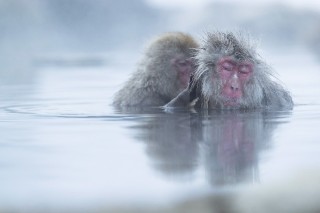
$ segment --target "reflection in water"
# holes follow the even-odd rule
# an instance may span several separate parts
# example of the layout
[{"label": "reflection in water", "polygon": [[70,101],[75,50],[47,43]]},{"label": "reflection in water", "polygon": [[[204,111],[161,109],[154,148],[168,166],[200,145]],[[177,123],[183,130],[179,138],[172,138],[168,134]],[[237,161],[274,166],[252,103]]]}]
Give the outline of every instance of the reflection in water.
[{"label": "reflection in water", "polygon": [[[124,208],[136,204],[144,207],[148,204],[157,212],[170,212],[165,210],[160,211],[157,204],[171,205],[178,201],[191,200],[185,209],[171,212],[185,212],[190,209],[201,208],[193,212],[212,212],[223,204],[232,208],[232,201],[225,197],[220,198],[220,193],[239,187],[238,183],[258,181],[260,175],[261,183],[256,185],[266,187],[265,196],[260,196],[260,192],[252,192],[248,197],[239,192],[242,206],[250,208],[260,199],[262,209],[272,197],[272,205],[278,203],[281,210],[283,200],[290,200],[284,206],[308,193],[317,198],[320,193],[317,175],[314,182],[308,180],[286,186],[288,192],[285,198],[279,187],[266,185],[277,178],[283,178],[286,183],[293,175],[289,171],[300,167],[317,167],[319,160],[318,128],[319,124],[319,93],[317,65],[305,62],[300,56],[301,65],[291,66],[293,58],[281,66],[290,77],[299,105],[294,108],[292,117],[290,112],[250,111],[214,111],[207,114],[203,113],[178,112],[173,114],[165,113],[160,109],[114,113],[108,102],[116,88],[127,76],[121,67],[96,68],[92,69],[50,68],[41,71],[33,85],[5,85],[0,92],[0,127],[1,131],[0,186],[0,212],[32,211],[55,212],[68,207],[78,213],[77,209],[101,209],[105,208],[107,213],[114,204]],[[292,69],[297,70],[306,69],[306,64],[310,64],[307,69],[312,72],[301,81],[301,76],[292,75]],[[252,184],[244,184],[244,189],[248,191]],[[144,211],[139,209],[135,212],[153,212],[148,209]],[[239,207],[237,211],[228,212],[244,212]],[[231,197],[238,196],[231,191]],[[272,146],[268,153],[263,152]],[[220,187],[232,184],[232,187]],[[302,189],[309,189],[304,194]],[[132,207],[126,212],[133,212]],[[308,177],[309,173],[301,172]],[[214,198],[206,197],[207,193]],[[284,125],[277,125],[289,121]]]},{"label": "reflection in water", "polygon": [[178,116],[164,114],[160,117],[156,117],[138,128],[142,131],[137,138],[147,143],[147,153],[153,160],[153,164],[155,168],[169,176],[176,177],[187,177],[195,170],[198,165],[199,151],[199,139],[196,135],[202,131],[197,131],[197,129],[193,129],[193,116],[188,113]]},{"label": "reflection in water", "polygon": [[152,118],[148,121],[136,127],[141,131],[136,137],[147,144],[147,154],[151,157],[154,168],[171,178],[186,179],[192,178],[196,170],[204,167],[206,174],[207,180],[210,184],[216,186],[244,182],[254,182],[259,181],[258,161],[260,152],[270,147],[270,141],[272,137],[273,131],[279,123],[272,122],[272,118],[281,116],[286,117],[290,116],[289,112],[247,111],[217,111],[212,112],[208,115],[191,113],[175,114],[166,114]]},{"label": "reflection in water", "polygon": [[222,185],[228,183],[235,183],[245,181],[257,181],[259,177],[257,165],[258,158],[257,156],[259,152],[267,147],[273,128],[268,128],[265,124],[265,119],[266,114],[262,112],[244,112],[240,113],[233,111],[229,112],[222,112],[208,119],[208,123],[204,128],[204,137],[205,144],[204,148],[205,158],[205,165],[208,172],[208,177],[211,184],[216,185]]}]

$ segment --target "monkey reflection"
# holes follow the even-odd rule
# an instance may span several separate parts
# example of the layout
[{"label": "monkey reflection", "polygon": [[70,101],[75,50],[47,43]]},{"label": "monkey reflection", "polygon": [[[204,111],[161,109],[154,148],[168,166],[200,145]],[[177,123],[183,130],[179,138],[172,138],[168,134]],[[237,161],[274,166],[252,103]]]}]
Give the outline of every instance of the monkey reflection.
[{"label": "monkey reflection", "polygon": [[274,127],[276,126],[272,125],[270,126],[265,123],[263,113],[259,112],[244,112],[240,113],[237,111],[222,111],[217,115],[209,120],[210,125],[205,125],[203,128],[205,163],[204,161],[205,168],[211,172],[207,172],[209,181],[214,185],[220,185],[248,181],[254,182],[259,180],[258,161],[258,153],[268,148]]},{"label": "monkey reflection", "polygon": [[266,118],[272,116],[272,113],[257,111],[250,111],[230,110],[228,111],[221,111],[206,115],[184,113],[180,114],[165,114],[150,120],[146,123],[138,127],[141,131],[137,138],[147,144],[146,151],[150,158],[155,169],[163,174],[172,178],[185,179],[194,177],[194,172],[199,168],[205,168],[207,180],[211,185],[221,185],[241,182],[256,181],[260,178],[258,168],[259,161],[258,156],[260,152],[268,148],[276,124],[266,122]]},{"label": "monkey reflection", "polygon": [[193,127],[190,123],[192,120],[189,114],[179,116],[166,114],[160,114],[160,116],[155,118],[144,124],[137,127],[141,130],[141,131],[137,138],[147,144],[146,152],[152,160],[152,164],[155,169],[173,178],[177,178],[190,177],[191,173],[196,169],[198,165],[199,149],[197,137],[198,132]]}]

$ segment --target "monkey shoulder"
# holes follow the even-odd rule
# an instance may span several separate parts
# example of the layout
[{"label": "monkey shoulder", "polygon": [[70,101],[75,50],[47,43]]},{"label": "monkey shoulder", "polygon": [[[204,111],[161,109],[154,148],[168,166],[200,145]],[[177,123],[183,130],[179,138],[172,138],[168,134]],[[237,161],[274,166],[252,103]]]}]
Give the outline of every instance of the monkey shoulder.
[{"label": "monkey shoulder", "polygon": [[293,109],[294,103],[291,94],[286,90],[279,85],[276,85],[273,91],[264,91],[263,99],[262,101],[262,105],[267,107],[270,108]]}]

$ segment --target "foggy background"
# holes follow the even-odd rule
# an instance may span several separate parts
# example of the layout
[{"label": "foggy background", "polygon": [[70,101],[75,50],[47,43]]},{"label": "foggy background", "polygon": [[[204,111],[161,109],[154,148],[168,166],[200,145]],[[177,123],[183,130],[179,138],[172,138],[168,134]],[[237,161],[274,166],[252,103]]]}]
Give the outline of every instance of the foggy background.
[{"label": "foggy background", "polygon": [[[290,170],[319,165],[320,89],[320,2],[310,0],[260,1],[227,0],[223,1],[205,0],[27,0],[0,0],[0,128],[1,132],[0,151],[0,212],[38,212],[68,206],[80,209],[84,206],[96,208],[106,203],[123,202],[159,203],[208,191],[216,180],[222,179],[217,168],[227,168],[239,162],[230,155],[216,155],[221,148],[211,145],[222,140],[216,132],[227,133],[232,131],[239,134],[237,141],[255,140],[260,143],[269,140],[266,147],[259,145],[259,149],[244,152],[250,157],[262,157],[257,171],[255,163],[243,161],[243,172],[254,168],[261,177],[262,182],[273,178],[291,176]],[[110,105],[112,95],[136,68],[138,62],[148,41],[159,34],[169,31],[181,31],[189,33],[201,41],[206,32],[216,30],[244,30],[258,40],[261,56],[280,74],[279,78],[293,95],[296,106],[293,112],[271,115],[257,115],[222,116],[218,119],[190,121],[189,114],[144,113],[135,115],[117,114]],[[203,152],[198,150],[198,142],[204,142]]]},{"label": "foggy background", "polygon": [[91,1],[83,0],[0,0],[0,82],[22,82],[30,80],[35,67],[41,65],[99,65],[114,62],[133,64],[140,56],[147,41],[156,35],[168,31],[182,31],[187,32],[198,38],[204,35],[204,32],[214,30],[245,30],[258,39],[263,48],[275,51],[299,46],[304,47],[316,54],[320,53],[320,14],[319,3],[312,1],[303,1],[303,5],[297,1],[262,1],[258,3],[228,0],[223,2],[206,0],[196,1],[124,0],[97,0]]}]

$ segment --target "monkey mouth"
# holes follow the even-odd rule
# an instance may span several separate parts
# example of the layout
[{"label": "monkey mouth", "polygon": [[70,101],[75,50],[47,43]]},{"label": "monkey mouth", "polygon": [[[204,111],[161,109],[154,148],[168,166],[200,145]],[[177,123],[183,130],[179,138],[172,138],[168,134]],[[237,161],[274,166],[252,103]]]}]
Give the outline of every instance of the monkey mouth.
[{"label": "monkey mouth", "polygon": [[224,106],[233,107],[238,106],[240,105],[239,100],[238,98],[226,98],[228,99],[224,99],[223,104]]}]

